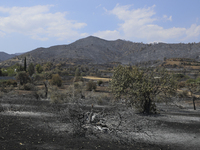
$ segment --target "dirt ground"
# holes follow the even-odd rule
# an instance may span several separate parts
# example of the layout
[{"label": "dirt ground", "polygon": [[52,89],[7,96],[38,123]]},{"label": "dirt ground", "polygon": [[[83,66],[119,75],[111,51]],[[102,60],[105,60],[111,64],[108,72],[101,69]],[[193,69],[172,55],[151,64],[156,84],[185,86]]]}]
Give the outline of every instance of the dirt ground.
[{"label": "dirt ground", "polygon": [[[17,149],[21,150],[25,149],[48,150],[68,150],[72,149],[75,150],[82,149],[89,150],[100,149],[104,150],[111,149],[125,149],[123,150],[132,149],[156,150],[165,149],[187,149],[196,150],[200,149],[200,105],[197,105],[197,110],[193,110],[192,104],[185,101],[180,101],[175,105],[171,103],[167,105],[163,104],[158,104],[158,108],[161,114],[147,116],[138,113],[134,110],[126,107],[120,104],[116,106],[102,106],[94,105],[94,110],[100,110],[104,108],[106,114],[105,119],[107,120],[106,124],[109,129],[113,128],[117,130],[105,132],[98,131],[98,126],[90,125],[90,126],[85,137],[76,137],[72,136],[72,124],[63,117],[60,117],[61,113],[65,112],[65,107],[72,107],[68,105],[60,105],[50,104],[48,100],[37,100],[28,94],[24,95],[17,95],[13,93],[4,94],[0,99],[1,103],[0,108],[0,149],[10,150]],[[84,105],[83,109],[90,109],[90,106]],[[92,132],[88,132],[91,127]]]}]

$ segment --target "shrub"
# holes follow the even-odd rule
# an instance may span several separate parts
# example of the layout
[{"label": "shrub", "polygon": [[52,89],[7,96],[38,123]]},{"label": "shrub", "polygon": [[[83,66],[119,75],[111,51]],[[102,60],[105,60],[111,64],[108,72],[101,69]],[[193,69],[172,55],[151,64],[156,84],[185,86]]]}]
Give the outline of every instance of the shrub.
[{"label": "shrub", "polygon": [[41,90],[37,91],[36,96],[37,94],[39,98],[46,98],[45,95],[45,90]]},{"label": "shrub", "polygon": [[20,82],[20,85],[23,85],[31,81],[31,80],[27,73],[23,71],[24,72],[19,72],[16,77],[16,80]]},{"label": "shrub", "polygon": [[47,79],[46,80],[52,79],[53,73],[51,72],[46,72],[42,74],[43,79]]},{"label": "shrub", "polygon": [[27,91],[31,90],[35,90],[36,89],[34,85],[32,83],[28,83],[24,85],[24,90],[29,90]]},{"label": "shrub", "polygon": [[41,65],[39,64],[36,65],[36,70],[38,73],[42,73],[43,69]]},{"label": "shrub", "polygon": [[189,97],[188,96],[188,91],[180,91],[182,92],[178,93],[178,97],[183,98]]},{"label": "shrub", "polygon": [[53,76],[51,80],[51,84],[53,85],[57,85],[55,86],[61,87],[62,83],[62,81],[61,77],[57,74],[53,75]]},{"label": "shrub", "polygon": [[35,69],[33,64],[31,62],[28,67],[28,72],[31,77],[35,72]]},{"label": "shrub", "polygon": [[197,81],[194,79],[189,79],[185,82],[188,83],[195,83]]},{"label": "shrub", "polygon": [[54,104],[62,103],[62,97],[61,93],[57,91],[58,92],[52,92],[50,95],[51,103]]},{"label": "shrub", "polygon": [[102,80],[98,80],[97,82],[98,86],[102,86],[100,85],[104,83],[103,82]]},{"label": "shrub", "polygon": [[52,104],[56,104],[66,102],[67,101],[66,98],[67,100],[67,95],[66,91],[63,92],[58,89],[58,87],[52,86],[50,86],[49,91],[49,95],[50,101]]},{"label": "shrub", "polygon": [[97,104],[100,105],[108,105],[110,102],[110,98],[106,95],[101,95],[97,97]]},{"label": "shrub", "polygon": [[86,85],[86,89],[87,91],[91,91],[94,90],[95,92],[96,88],[96,83],[90,80]]},{"label": "shrub", "polygon": [[32,77],[32,81],[35,82],[41,81],[45,79],[44,78],[41,74],[34,74]]},{"label": "shrub", "polygon": [[178,84],[178,88],[182,88],[186,86],[185,82],[179,82]]},{"label": "shrub", "polygon": [[7,86],[5,87],[10,86],[17,87],[17,81],[15,80],[9,79],[11,80],[5,80],[1,82],[3,86]]}]

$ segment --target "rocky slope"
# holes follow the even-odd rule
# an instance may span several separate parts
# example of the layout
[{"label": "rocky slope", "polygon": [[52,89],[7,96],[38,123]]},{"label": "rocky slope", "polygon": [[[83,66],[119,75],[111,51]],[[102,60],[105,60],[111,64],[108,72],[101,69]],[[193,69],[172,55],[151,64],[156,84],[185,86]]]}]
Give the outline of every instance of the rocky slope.
[{"label": "rocky slope", "polygon": [[109,41],[95,37],[91,36],[90,37],[84,38],[77,41],[68,45],[62,45],[54,46],[47,48],[38,48],[34,50],[0,63],[1,66],[8,66],[13,64],[22,62],[25,56],[29,62],[42,63],[49,61],[56,63],[61,61],[65,61],[79,63],[89,63],[101,64],[111,62],[120,62],[124,64],[129,64],[127,63],[135,64],[139,62],[145,62],[158,60],[163,61],[164,58],[192,58],[200,61],[200,43],[193,43],[185,44],[181,43],[177,44],[170,44],[162,43],[152,44],[134,43],[129,41],[119,40],[113,41]]}]

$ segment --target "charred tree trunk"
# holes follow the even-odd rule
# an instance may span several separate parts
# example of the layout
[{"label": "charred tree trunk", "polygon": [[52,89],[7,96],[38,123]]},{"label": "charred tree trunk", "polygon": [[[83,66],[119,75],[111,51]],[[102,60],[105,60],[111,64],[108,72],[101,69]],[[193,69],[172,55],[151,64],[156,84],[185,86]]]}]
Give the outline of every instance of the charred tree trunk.
[{"label": "charred tree trunk", "polygon": [[150,98],[147,100],[146,98],[144,105],[144,106],[143,110],[144,108],[143,113],[150,114],[151,112],[151,105],[152,103]]},{"label": "charred tree trunk", "polygon": [[196,98],[197,97],[193,96],[193,105],[195,111],[196,109],[195,102]]},{"label": "charred tree trunk", "polygon": [[48,81],[44,82],[45,88],[45,98],[47,98],[48,92],[48,87],[47,82]]}]

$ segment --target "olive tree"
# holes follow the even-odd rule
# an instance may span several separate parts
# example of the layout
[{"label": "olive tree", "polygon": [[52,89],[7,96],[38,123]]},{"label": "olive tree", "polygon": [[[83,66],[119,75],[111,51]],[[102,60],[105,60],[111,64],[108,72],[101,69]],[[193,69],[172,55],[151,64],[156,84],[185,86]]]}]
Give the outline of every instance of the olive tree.
[{"label": "olive tree", "polygon": [[134,66],[128,66],[130,67],[118,65],[118,67],[114,69],[114,71],[112,79],[110,83],[112,91],[115,97],[115,98],[119,99],[121,98],[125,99],[126,103],[136,107],[137,108],[143,113],[149,114],[150,113],[156,113],[156,106],[155,102],[160,101],[168,100],[168,99],[171,95],[176,93],[176,84],[174,80],[172,75],[169,74],[166,70],[162,69],[151,70],[149,69],[145,70],[141,70],[138,68]]}]

